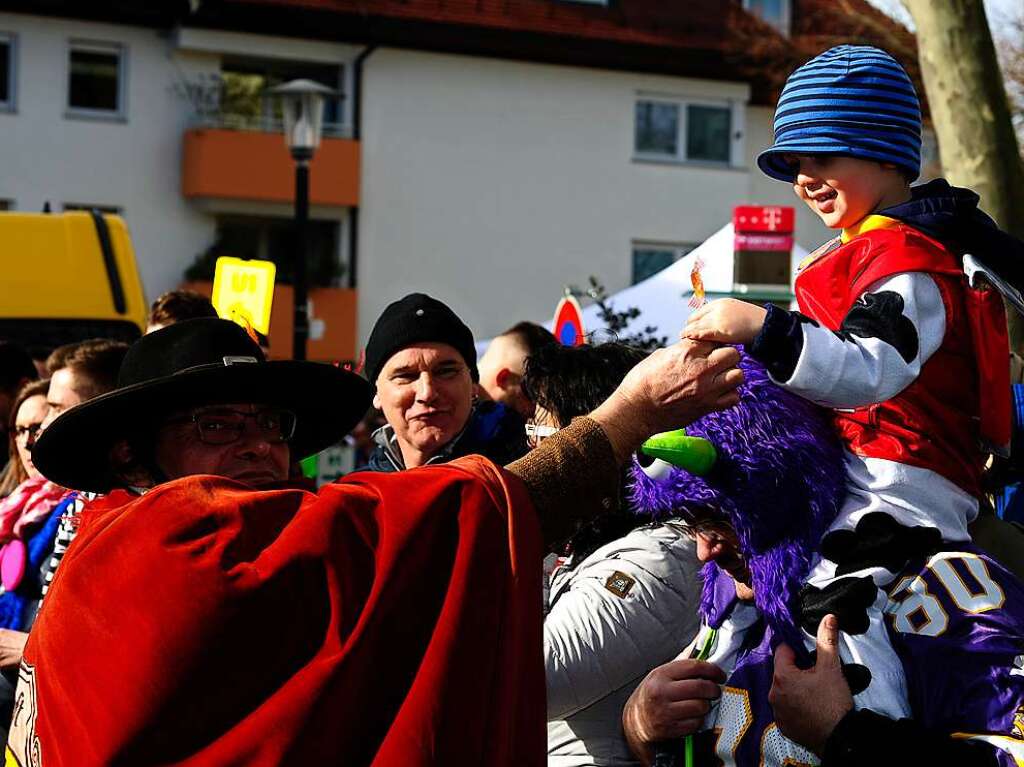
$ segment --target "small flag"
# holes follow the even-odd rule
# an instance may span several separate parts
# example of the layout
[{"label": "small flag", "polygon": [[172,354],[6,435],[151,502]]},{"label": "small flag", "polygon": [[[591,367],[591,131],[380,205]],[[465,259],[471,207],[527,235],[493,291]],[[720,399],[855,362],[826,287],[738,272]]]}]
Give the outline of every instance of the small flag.
[{"label": "small flag", "polygon": [[695,261],[690,276],[693,289],[693,293],[688,305],[695,309],[701,307],[705,302],[705,289],[702,278],[701,273],[704,263],[702,259],[698,257]]}]

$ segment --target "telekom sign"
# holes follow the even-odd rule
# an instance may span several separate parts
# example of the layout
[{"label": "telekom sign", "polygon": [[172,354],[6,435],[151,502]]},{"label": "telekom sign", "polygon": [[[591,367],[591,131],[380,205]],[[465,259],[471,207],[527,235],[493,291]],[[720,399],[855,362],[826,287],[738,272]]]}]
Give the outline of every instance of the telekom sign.
[{"label": "telekom sign", "polygon": [[790,251],[793,246],[794,218],[794,208],[787,206],[737,206],[734,210],[733,220],[735,241],[734,251]]}]

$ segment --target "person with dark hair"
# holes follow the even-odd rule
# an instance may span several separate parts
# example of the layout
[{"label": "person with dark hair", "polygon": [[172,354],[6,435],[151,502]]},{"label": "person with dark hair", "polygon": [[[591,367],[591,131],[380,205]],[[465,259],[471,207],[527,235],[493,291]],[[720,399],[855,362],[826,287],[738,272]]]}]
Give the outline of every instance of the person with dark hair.
[{"label": "person with dark hair", "polygon": [[382,412],[388,424],[373,434],[376,447],[370,455],[369,470],[390,472],[445,462],[464,455],[481,454],[499,464],[511,462],[527,451],[522,418],[512,410],[494,402],[478,402],[473,388],[479,377],[473,334],[449,306],[425,294],[413,293],[389,305],[375,323],[365,350],[365,372],[374,389],[373,406]]},{"label": "person with dark hair", "polygon": [[[27,351],[17,344],[5,341],[0,341],[0,429],[5,429],[11,414],[11,404],[24,385],[31,381],[37,380],[39,376],[31,357]],[[0,457],[5,461],[10,457],[15,456],[13,452]],[[7,439],[0,439],[0,443],[6,443]]]},{"label": "person with dark hair", "polygon": [[480,396],[505,405],[515,410],[526,419],[532,416],[534,403],[523,393],[522,384],[526,359],[545,346],[558,343],[555,338],[545,327],[523,320],[492,340],[479,362],[480,378],[477,389]]},{"label": "person with dark hair", "polygon": [[20,661],[26,638],[25,630],[32,620],[40,591],[41,572],[49,557],[55,533],[65,506],[62,502],[67,493],[66,489],[44,478],[34,465],[31,452],[47,411],[46,396],[48,380],[32,381],[24,386],[15,398],[9,423],[9,446],[11,458],[0,479],[0,617],[0,708],[0,737],[5,739],[12,712],[17,674],[14,670]]},{"label": "person with dark hair", "polygon": [[[557,767],[636,764],[618,726],[623,704],[648,670],[672,658],[697,632],[700,583],[694,543],[671,524],[653,523],[650,517],[635,515],[625,497],[627,485],[625,469],[620,484],[621,504],[581,525],[565,544],[550,579],[544,626],[548,730],[548,766]],[[527,358],[523,388],[536,404],[536,415],[528,427],[534,446],[606,400],[632,368],[647,356],[645,351],[615,342],[592,346],[546,345]]]},{"label": "person with dark hair", "polygon": [[[294,361],[268,362],[242,329],[228,321],[196,319],[171,326],[139,339],[124,360],[118,389],[65,412],[43,432],[33,452],[40,471],[61,484],[110,494],[85,509],[81,531],[48,595],[26,647],[7,759],[21,765],[201,764],[205,766],[311,764],[523,767],[543,760],[540,559],[544,540],[559,540],[577,519],[615,502],[617,470],[650,432],[687,424],[710,410],[735,404],[736,350],[689,343],[658,351],[639,364],[605,402],[505,469],[478,455],[410,471],[354,474],[313,493],[271,483],[285,477],[289,461],[337,441],[366,412],[372,391],[366,381],[336,366]],[[155,422],[140,435],[140,413]]]},{"label": "person with dark hair", "polygon": [[[16,544],[0,551],[0,573],[4,562],[20,555],[26,572],[13,583],[4,584],[5,590],[0,597],[0,669],[9,670],[18,667],[29,630],[33,624],[41,599],[45,595],[64,554],[76,534],[79,515],[85,503],[95,498],[94,494],[65,491],[50,481],[43,486],[53,495],[52,512],[47,515],[28,546],[18,555]],[[57,347],[47,359],[47,368],[51,376],[45,389],[44,416],[36,428],[36,435],[41,435],[55,417],[66,410],[115,388],[119,367],[128,347],[126,343],[105,339],[93,339]],[[0,682],[0,711],[9,710],[13,697],[13,687]],[[19,517],[11,515],[12,532],[25,528],[25,523],[15,527]],[[2,520],[0,520],[0,543],[4,542]],[[37,521],[39,515],[29,515],[27,519]],[[38,481],[46,481],[41,475]]]},{"label": "person with dark hair", "polygon": [[50,409],[48,420],[52,420],[70,407],[110,390],[116,386],[118,370],[128,347],[126,343],[108,339],[98,338],[64,345],[51,352],[46,364],[50,379],[48,402]]},{"label": "person with dark hair", "polygon": [[183,320],[199,318],[217,318],[217,313],[209,298],[197,292],[186,289],[178,289],[164,292],[152,304],[147,322],[146,334]]},{"label": "person with dark hair", "polygon": [[24,481],[34,475],[38,475],[32,464],[31,449],[43,421],[47,413],[46,395],[49,381],[45,379],[30,382],[24,385],[15,397],[6,428],[8,436],[8,452],[12,458],[0,475],[0,499],[7,497]]},{"label": "person with dark hair", "polygon": [[[44,431],[54,419],[67,410],[116,388],[119,368],[129,347],[126,343],[105,339],[92,339],[58,347],[48,357],[47,364],[50,380],[47,395],[48,410],[40,431]],[[43,575],[40,596],[45,594],[65,552],[77,531],[78,516],[84,504],[95,497],[87,493],[72,492],[61,504],[66,506]]]}]

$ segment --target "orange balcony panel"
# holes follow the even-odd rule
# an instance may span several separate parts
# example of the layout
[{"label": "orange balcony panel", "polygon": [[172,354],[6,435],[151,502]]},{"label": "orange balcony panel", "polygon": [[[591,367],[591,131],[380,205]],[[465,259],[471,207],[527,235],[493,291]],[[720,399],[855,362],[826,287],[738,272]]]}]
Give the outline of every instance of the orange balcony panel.
[{"label": "orange balcony panel", "polygon": [[[182,184],[183,195],[188,198],[220,198],[279,203],[290,203],[294,200],[295,167],[280,133],[212,128],[199,128],[186,131],[184,138]],[[360,182],[360,145],[358,141],[338,138],[323,138],[310,166],[310,203],[314,205],[348,207],[358,205]]]}]

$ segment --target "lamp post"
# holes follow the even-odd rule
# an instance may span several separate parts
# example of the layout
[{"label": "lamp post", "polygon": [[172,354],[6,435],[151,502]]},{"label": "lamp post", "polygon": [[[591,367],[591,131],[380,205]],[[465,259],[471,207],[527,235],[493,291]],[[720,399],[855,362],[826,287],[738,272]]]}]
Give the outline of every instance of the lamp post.
[{"label": "lamp post", "polygon": [[309,204],[309,163],[320,142],[323,123],[324,99],[338,95],[334,90],[308,79],[297,79],[267,90],[268,94],[279,99],[283,116],[285,141],[296,167],[295,184],[295,240],[293,285],[294,301],[293,357],[297,360],[305,360],[309,328],[307,300],[307,278],[306,274]]}]

